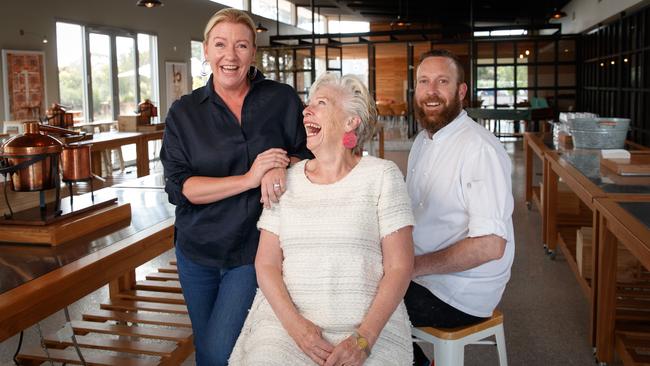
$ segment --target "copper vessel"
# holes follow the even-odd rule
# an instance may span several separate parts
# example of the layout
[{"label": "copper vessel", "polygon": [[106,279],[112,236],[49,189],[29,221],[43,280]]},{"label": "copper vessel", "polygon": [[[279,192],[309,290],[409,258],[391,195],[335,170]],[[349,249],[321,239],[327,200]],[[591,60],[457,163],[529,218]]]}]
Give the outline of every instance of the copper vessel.
[{"label": "copper vessel", "polygon": [[63,149],[63,144],[56,138],[39,133],[39,124],[36,122],[29,122],[24,125],[25,130],[24,134],[13,137],[4,143],[1,156],[6,162],[8,166],[15,167],[22,163],[27,165],[11,174],[12,188],[15,191],[37,191],[54,188],[56,187],[58,171],[59,157]]},{"label": "copper vessel", "polygon": [[80,181],[92,178],[91,165],[91,145],[79,145],[71,144],[64,147],[61,155],[62,173],[63,181]]}]

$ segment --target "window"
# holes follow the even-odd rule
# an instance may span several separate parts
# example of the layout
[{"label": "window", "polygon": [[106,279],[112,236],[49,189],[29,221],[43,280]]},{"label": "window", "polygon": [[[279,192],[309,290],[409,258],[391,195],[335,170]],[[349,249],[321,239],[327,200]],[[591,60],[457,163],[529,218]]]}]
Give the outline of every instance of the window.
[{"label": "window", "polygon": [[[251,9],[252,13],[274,20],[276,20],[277,15],[276,0],[251,0]],[[286,0],[278,0],[277,3],[280,12],[279,15],[279,21],[288,24],[293,24],[293,11],[294,5],[290,2]]]},{"label": "window", "polygon": [[[297,7],[297,27],[305,30],[312,31],[312,12],[307,8],[301,7]],[[314,33],[326,33],[326,25],[327,17],[323,16],[316,13],[314,19]]]},{"label": "window", "polygon": [[328,23],[328,33],[354,33],[369,32],[370,28],[369,26],[369,22],[353,21],[338,21],[330,20]]},{"label": "window", "polygon": [[198,41],[191,41],[191,62],[192,84],[192,89],[196,89],[200,87],[204,86],[209,78],[211,71],[209,65],[203,64],[204,58],[203,50],[203,46],[202,42]]},{"label": "window", "polygon": [[138,50],[138,54],[139,68],[138,68],[140,83],[140,102],[148,99],[158,106],[159,97],[158,90],[158,63],[156,62],[157,58],[157,37],[152,35],[144,34],[137,34]]},{"label": "window", "polygon": [[251,13],[259,15],[271,19],[275,20],[277,13],[276,4],[276,0],[251,0]]},{"label": "window", "polygon": [[288,24],[294,24],[293,16],[295,5],[287,0],[278,0],[279,14],[279,21]]},{"label": "window", "polygon": [[[556,111],[572,110],[575,106],[576,68],[573,49],[576,39],[568,37],[535,37],[535,38],[515,40],[480,40],[475,43],[475,71],[476,81],[474,86],[477,99],[482,101],[482,106],[490,108],[527,108],[538,103],[540,99],[546,98],[549,105]],[[560,50],[559,55],[554,51]]]},{"label": "window", "polygon": [[85,120],[86,114],[84,107],[87,96],[83,86],[84,74],[83,33],[82,26],[79,25],[57,22],[56,26],[57,38],[57,60],[59,79],[59,89],[60,103],[65,106],[70,107],[70,111],[74,113],[76,119]]},{"label": "window", "polygon": [[210,0],[213,2],[224,5],[228,7],[244,10],[244,1],[242,0],[220,0],[218,1],[214,0]]},{"label": "window", "polygon": [[[154,104],[159,105],[156,36],[103,27],[101,28],[86,27],[76,24],[57,22],[57,60],[59,68],[59,87],[61,104],[71,107],[77,120],[115,120],[121,114],[133,113],[137,108],[138,102],[149,98]],[[88,49],[84,52],[84,44],[88,44]]]}]

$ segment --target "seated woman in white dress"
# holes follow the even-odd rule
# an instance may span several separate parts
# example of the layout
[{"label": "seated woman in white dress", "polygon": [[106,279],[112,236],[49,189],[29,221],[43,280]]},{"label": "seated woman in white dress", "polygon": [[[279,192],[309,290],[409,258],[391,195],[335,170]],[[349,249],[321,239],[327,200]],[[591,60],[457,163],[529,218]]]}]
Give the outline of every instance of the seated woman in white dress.
[{"label": "seated woman in white dress", "polygon": [[412,226],[414,222],[403,176],[393,162],[369,156],[361,157],[361,145],[373,135],[376,113],[374,103],[362,82],[357,77],[326,74],[316,80],[310,91],[310,101],[303,113],[308,146],[316,158],[312,160],[304,160],[291,167],[287,174],[287,189],[279,203],[264,211],[258,223],[261,234],[255,263],[259,289],[230,359],[230,365],[320,365],[334,366],[377,365],[412,365],[412,350],[409,319],[402,300],[411,277],[413,263]]}]

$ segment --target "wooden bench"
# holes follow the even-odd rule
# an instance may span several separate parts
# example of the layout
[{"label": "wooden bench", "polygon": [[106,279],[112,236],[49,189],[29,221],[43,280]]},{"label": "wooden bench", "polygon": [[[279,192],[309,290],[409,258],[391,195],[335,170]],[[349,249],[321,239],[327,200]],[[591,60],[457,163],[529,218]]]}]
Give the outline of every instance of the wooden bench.
[{"label": "wooden bench", "polygon": [[[170,271],[176,271],[175,260],[165,269],[171,272],[159,272],[147,275],[147,280],[136,282],[135,290],[125,291],[102,303],[99,310],[84,313],[81,320],[72,320],[70,325],[76,336],[76,341],[87,365],[107,366],[111,365],[128,366],[164,366],[179,365],[194,351],[191,325],[180,289],[177,275]],[[82,364],[71,338],[63,338],[56,334],[45,336],[43,342],[47,349],[36,346],[23,351],[17,357],[21,365],[41,365],[49,360],[69,364]]]}]

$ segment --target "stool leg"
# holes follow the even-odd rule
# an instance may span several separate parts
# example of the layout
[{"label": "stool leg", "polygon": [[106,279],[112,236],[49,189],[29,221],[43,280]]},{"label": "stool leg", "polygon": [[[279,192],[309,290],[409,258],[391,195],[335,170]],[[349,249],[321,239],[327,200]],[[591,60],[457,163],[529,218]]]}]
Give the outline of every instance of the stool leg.
[{"label": "stool leg", "polygon": [[437,340],[434,344],[434,359],[436,365],[451,366],[463,366],[464,362],[464,346],[462,342],[454,341],[447,341]]},{"label": "stool leg", "polygon": [[499,366],[507,366],[507,356],[503,324],[500,324],[497,328],[495,332],[495,336],[497,348],[499,359]]}]

